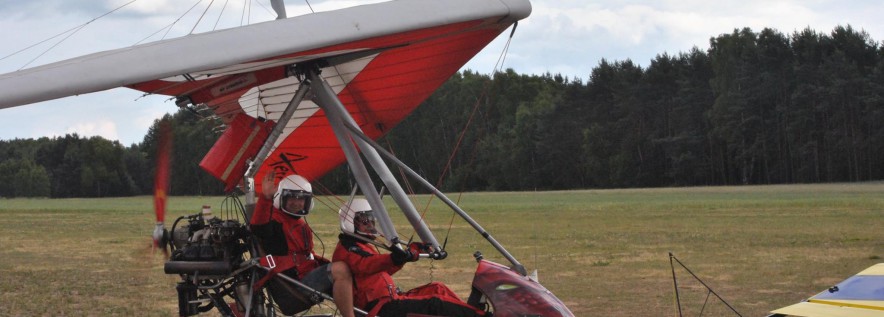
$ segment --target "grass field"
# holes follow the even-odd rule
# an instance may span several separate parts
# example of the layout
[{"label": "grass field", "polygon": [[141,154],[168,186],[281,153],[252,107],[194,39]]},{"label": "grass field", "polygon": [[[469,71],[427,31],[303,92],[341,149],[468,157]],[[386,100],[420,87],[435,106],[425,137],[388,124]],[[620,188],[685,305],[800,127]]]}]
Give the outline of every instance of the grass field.
[{"label": "grass field", "polygon": [[[884,183],[856,184],[722,187],[510,193],[471,193],[451,196],[530,270],[538,269],[540,281],[567,304],[577,316],[676,316],[670,251],[744,316],[763,316],[770,310],[802,300],[875,263],[884,262]],[[108,199],[0,199],[0,316],[173,316],[177,314],[176,277],[164,275],[161,256],[150,252],[149,234],[153,228],[151,197]],[[480,249],[490,260],[506,263],[465,221],[457,219],[449,226],[452,215],[438,200],[431,201],[427,219],[441,241],[448,237],[449,258],[443,261],[419,261],[395,275],[404,290],[436,279],[446,282],[465,298],[475,266],[472,253]],[[707,292],[680,267],[675,268],[684,316],[696,316],[702,308],[705,316],[730,316],[724,304],[712,299],[703,307]],[[326,196],[308,218],[322,241],[316,247],[330,257],[336,243],[337,215],[328,206],[332,200]],[[202,204],[210,204],[219,215],[222,197],[171,197],[167,227],[177,216],[197,212]],[[427,206],[427,196],[414,197],[419,210]],[[412,229],[402,226],[399,234],[409,238]],[[396,215],[397,223],[407,223]]]}]

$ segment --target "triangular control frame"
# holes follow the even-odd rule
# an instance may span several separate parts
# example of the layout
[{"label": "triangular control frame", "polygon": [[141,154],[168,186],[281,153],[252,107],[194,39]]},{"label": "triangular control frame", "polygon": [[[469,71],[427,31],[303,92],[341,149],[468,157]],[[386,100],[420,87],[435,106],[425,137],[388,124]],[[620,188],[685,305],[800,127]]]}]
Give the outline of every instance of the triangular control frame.
[{"label": "triangular control frame", "polygon": [[[391,244],[387,247],[399,247],[400,239],[378,192],[369,174],[369,169],[361,158],[364,158],[389,191],[393,199],[423,242],[431,246],[431,252],[421,256],[436,259],[444,259],[447,254],[422,218],[402,187],[387,166],[384,158],[398,166],[426,189],[430,191],[466,221],[512,264],[512,268],[524,276],[527,272],[523,265],[494,238],[462,209],[433,185],[387,151],[365,134],[335,94],[326,80],[319,75],[319,65],[326,61],[312,61],[308,63],[294,65],[290,67],[289,75],[300,77],[300,86],[280,118],[280,122],[286,122],[301,102],[310,95],[315,103],[323,110],[343,152],[359,187],[378,219],[380,229]],[[254,179],[257,169],[270,153],[285,124],[277,124],[245,174],[247,211],[255,204]]]}]

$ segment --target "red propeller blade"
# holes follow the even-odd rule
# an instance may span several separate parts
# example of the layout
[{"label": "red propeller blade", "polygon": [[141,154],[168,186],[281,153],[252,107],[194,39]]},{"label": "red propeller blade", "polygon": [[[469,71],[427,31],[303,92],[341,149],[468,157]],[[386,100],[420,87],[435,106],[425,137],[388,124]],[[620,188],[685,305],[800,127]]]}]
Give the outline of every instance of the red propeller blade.
[{"label": "red propeller blade", "polygon": [[154,195],[154,202],[156,217],[156,225],[153,236],[154,247],[162,247],[165,253],[165,233],[164,222],[167,194],[169,186],[169,176],[170,160],[169,153],[171,149],[171,128],[168,120],[162,120],[159,125],[157,156]]}]

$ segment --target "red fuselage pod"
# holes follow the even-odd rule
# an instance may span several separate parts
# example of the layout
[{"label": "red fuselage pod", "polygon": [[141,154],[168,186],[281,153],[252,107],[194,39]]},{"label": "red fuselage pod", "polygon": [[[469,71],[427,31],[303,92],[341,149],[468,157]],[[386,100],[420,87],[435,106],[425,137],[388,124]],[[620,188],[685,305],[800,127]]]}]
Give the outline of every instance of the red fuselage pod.
[{"label": "red fuselage pod", "polygon": [[542,316],[547,317],[574,317],[573,313],[555,295],[540,284],[516,272],[508,267],[492,262],[480,260],[472,285],[485,296],[494,308],[494,317]]}]

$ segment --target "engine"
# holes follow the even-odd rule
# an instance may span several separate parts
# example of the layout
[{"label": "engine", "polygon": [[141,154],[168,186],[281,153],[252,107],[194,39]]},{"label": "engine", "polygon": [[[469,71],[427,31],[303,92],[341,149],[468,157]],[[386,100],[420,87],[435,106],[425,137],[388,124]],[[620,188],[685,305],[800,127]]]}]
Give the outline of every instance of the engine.
[{"label": "engine", "polygon": [[[178,219],[172,229],[172,252],[169,260],[164,267],[167,274],[223,275],[228,273],[242,262],[244,253],[248,251],[250,247],[246,243],[249,233],[244,225],[235,220],[223,220],[212,217],[204,217],[202,213],[185,216]],[[187,220],[187,225],[176,227],[180,220]]]},{"label": "engine", "polygon": [[[224,220],[213,217],[204,210],[203,212],[178,218],[172,228],[170,246],[172,250],[169,260],[163,265],[166,274],[179,274],[183,280],[176,286],[178,295],[180,316],[193,316],[217,307],[223,316],[232,316],[232,311],[223,301],[223,296],[239,296],[246,293],[247,287],[246,279],[238,270],[251,258],[251,236],[246,226],[235,220]],[[179,222],[185,225],[178,226]]]}]

